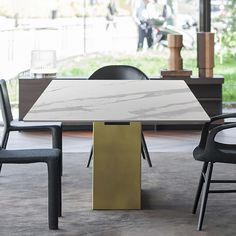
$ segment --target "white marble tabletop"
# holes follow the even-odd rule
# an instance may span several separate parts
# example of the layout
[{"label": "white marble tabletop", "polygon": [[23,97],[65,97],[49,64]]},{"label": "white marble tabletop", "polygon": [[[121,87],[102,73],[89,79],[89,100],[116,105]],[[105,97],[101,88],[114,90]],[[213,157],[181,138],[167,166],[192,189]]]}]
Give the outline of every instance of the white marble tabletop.
[{"label": "white marble tabletop", "polygon": [[77,121],[84,122],[103,121],[118,122],[122,121],[127,122],[135,121],[164,123],[194,123],[205,122],[209,120],[208,116],[188,87],[184,81],[180,80],[138,80],[140,81],[132,80],[53,80],[39,98],[25,117],[24,120],[29,121]]}]

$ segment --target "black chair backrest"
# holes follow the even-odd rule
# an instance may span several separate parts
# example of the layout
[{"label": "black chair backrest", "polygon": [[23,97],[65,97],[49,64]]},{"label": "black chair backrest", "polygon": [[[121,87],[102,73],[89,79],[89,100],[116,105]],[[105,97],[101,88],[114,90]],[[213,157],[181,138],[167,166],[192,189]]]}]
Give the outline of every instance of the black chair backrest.
[{"label": "black chair backrest", "polygon": [[4,126],[8,127],[10,126],[10,122],[13,120],[13,116],[12,115],[10,101],[6,84],[6,81],[2,79],[1,81],[0,79],[0,103],[1,109],[4,125]]},{"label": "black chair backrest", "polygon": [[97,80],[99,79],[104,80],[149,80],[149,78],[139,69],[135,67],[127,65],[108,65],[110,66],[106,66],[102,67],[94,72],[88,79],[92,79]]}]

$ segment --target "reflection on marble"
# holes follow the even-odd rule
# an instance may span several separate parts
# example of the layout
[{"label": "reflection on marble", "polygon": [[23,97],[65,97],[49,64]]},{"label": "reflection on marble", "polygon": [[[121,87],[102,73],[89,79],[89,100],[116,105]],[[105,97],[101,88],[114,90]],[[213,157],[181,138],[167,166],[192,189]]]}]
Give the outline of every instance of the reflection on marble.
[{"label": "reflection on marble", "polygon": [[160,80],[147,81],[123,80],[70,80],[53,80],[46,89],[23,120],[32,121],[82,121],[141,121],[145,122],[154,121],[158,123],[169,122],[178,122],[182,123],[191,122],[204,122],[209,120],[208,116],[188,87],[184,81],[178,80]]}]

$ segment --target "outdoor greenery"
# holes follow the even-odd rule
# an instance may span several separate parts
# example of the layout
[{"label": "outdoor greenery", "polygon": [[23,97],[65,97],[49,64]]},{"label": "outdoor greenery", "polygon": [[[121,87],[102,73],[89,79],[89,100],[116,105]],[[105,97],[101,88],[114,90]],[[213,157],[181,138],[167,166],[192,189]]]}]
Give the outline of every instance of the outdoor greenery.
[{"label": "outdoor greenery", "polygon": [[236,102],[236,70],[235,63],[236,57],[234,56],[229,55],[224,58],[224,62],[223,64],[219,64],[219,58],[216,58],[215,68],[214,73],[218,75],[223,75],[225,79],[225,81],[223,87],[223,100],[226,102]]},{"label": "outdoor greenery", "polygon": [[[84,57],[80,57],[76,58],[70,63],[69,67],[62,66],[59,70],[59,75],[64,76],[87,77],[93,73],[96,69],[105,65],[114,64],[124,64],[136,66],[146,73],[150,77],[159,77],[160,73],[160,70],[167,68],[168,52],[161,53],[152,51],[151,52],[141,53],[137,53],[134,55],[122,55],[114,57],[97,54]],[[236,70],[235,63],[236,57],[229,55],[230,56],[225,56],[223,64],[220,64],[220,60],[216,55],[215,62],[214,75],[222,75],[225,79],[223,87],[223,98],[224,102],[232,101],[236,101]],[[196,64],[196,56],[194,52],[188,51],[183,51],[182,56],[184,60],[184,68],[193,70],[193,76],[197,76],[198,71]]]},{"label": "outdoor greenery", "polygon": [[236,0],[229,0],[231,1],[227,1],[227,3],[225,7],[226,13],[224,17],[221,17],[217,20],[223,24],[222,41],[224,47],[227,48],[227,54],[234,55],[236,55]]}]

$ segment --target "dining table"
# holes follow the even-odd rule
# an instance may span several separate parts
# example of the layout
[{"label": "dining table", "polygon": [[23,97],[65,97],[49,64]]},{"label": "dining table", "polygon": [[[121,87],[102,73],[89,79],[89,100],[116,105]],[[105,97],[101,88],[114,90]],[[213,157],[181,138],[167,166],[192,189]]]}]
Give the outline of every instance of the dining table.
[{"label": "dining table", "polygon": [[77,121],[81,124],[89,122],[93,122],[93,155],[92,188],[92,209],[141,209],[141,140],[142,124],[146,124],[155,122],[156,125],[161,124],[202,124],[210,120],[209,117],[189,88],[183,80],[166,80],[161,80],[52,80],[24,118],[25,121]]}]

